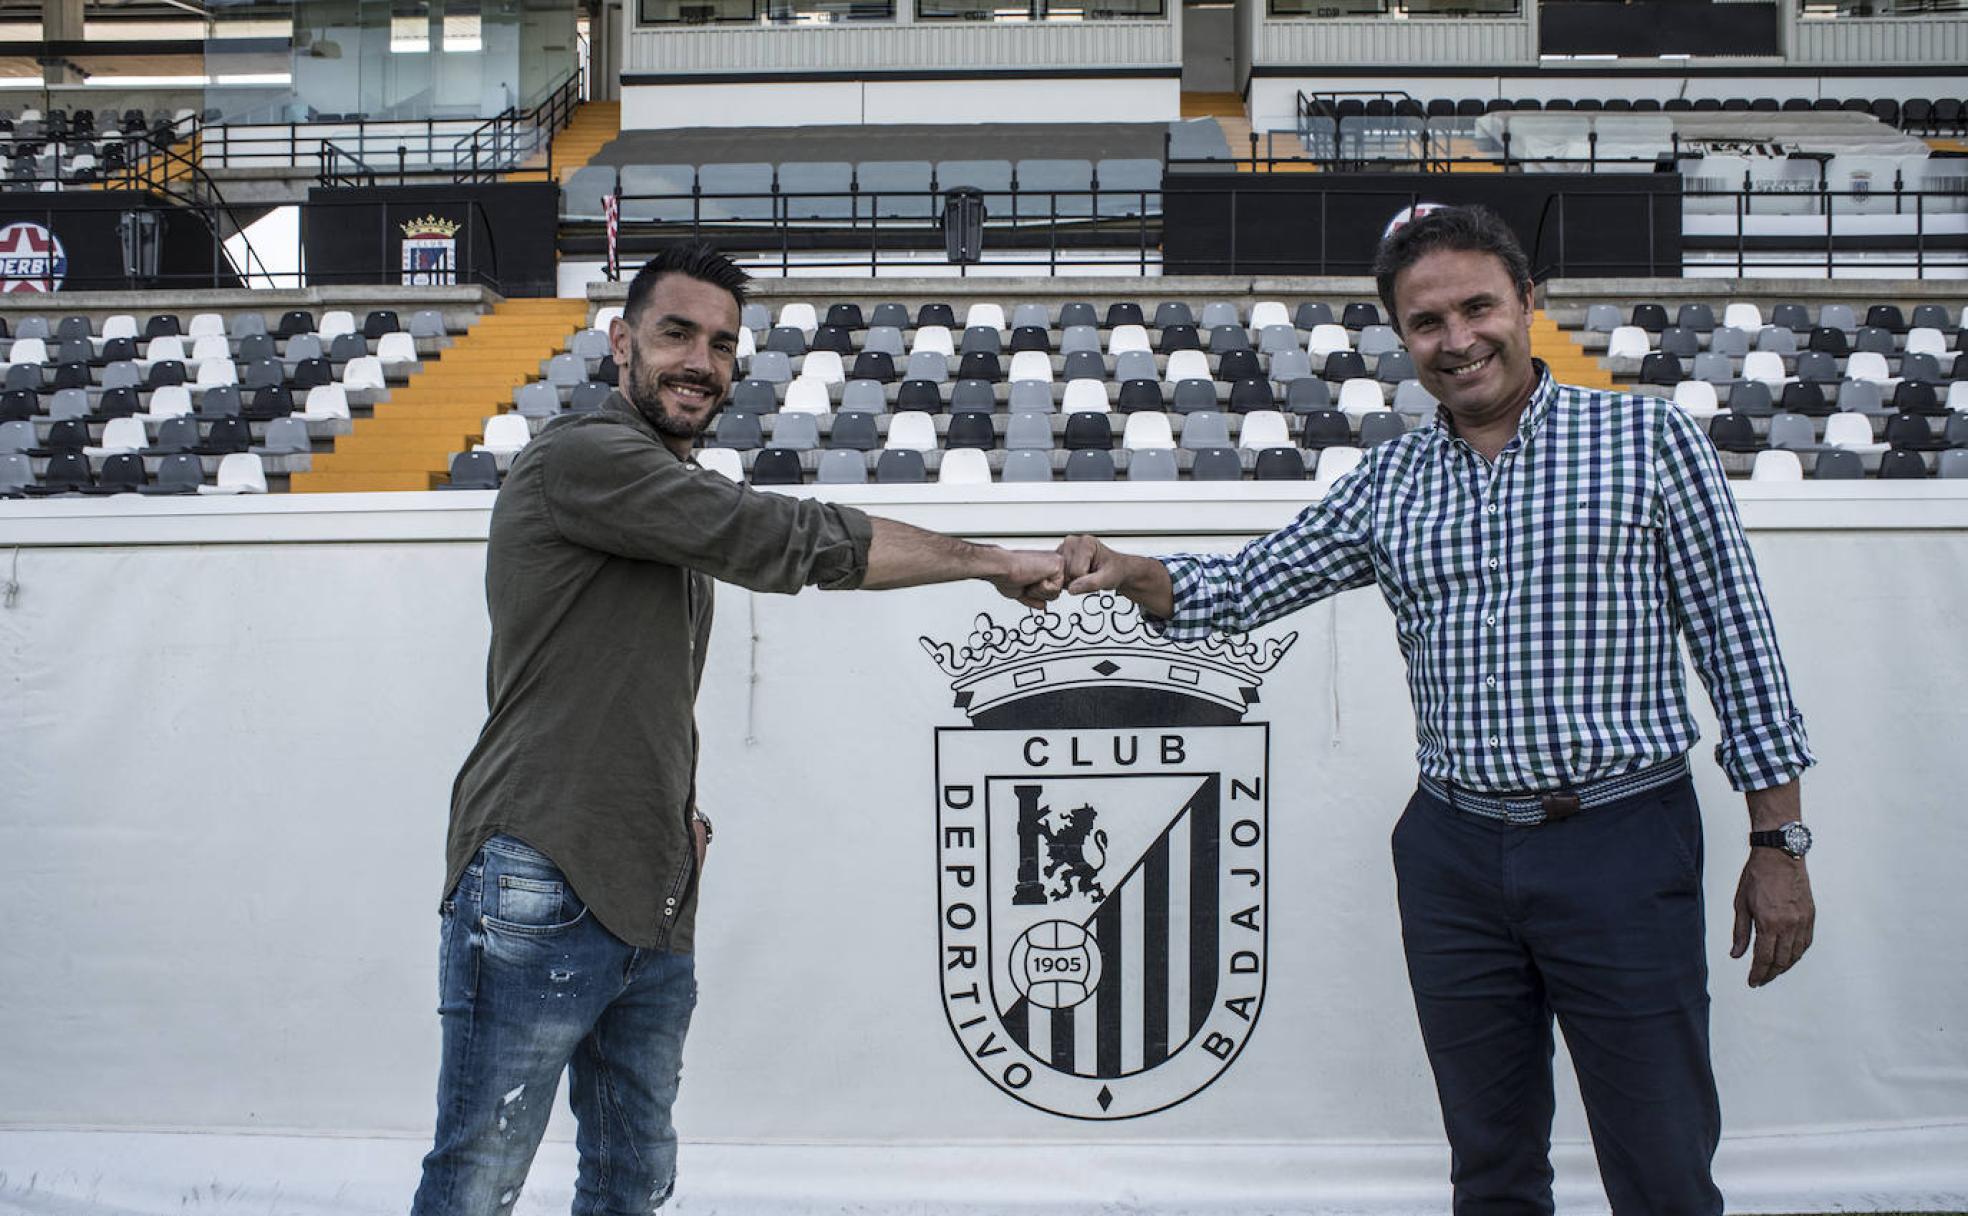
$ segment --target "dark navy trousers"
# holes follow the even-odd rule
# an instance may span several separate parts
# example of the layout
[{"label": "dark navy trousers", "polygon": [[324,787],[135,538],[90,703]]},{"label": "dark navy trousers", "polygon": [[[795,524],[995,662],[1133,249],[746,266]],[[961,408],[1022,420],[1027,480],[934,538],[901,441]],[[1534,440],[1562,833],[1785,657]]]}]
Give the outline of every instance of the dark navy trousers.
[{"label": "dark navy trousers", "polygon": [[1717,1216],[1723,1208],[1710,1171],[1720,1132],[1719,1104],[1710,1063],[1699,806],[1690,780],[1536,827],[1519,827],[1458,811],[1426,791],[1416,791],[1394,831],[1392,843],[1407,966],[1451,1151],[1456,1216],[1552,1213],[1550,1143],[1554,1014],[1576,1068],[1602,1181],[1617,1216]]}]

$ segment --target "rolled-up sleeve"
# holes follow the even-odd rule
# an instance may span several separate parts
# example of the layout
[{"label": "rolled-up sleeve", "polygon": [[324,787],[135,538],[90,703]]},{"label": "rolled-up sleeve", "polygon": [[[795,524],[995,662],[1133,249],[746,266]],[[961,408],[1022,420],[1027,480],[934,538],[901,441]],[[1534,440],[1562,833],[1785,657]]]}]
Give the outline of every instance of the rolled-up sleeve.
[{"label": "rolled-up sleeve", "polygon": [[1760,790],[1792,780],[1814,762],[1801,715],[1795,706],[1754,561],[1723,470],[1708,439],[1682,413],[1666,409],[1660,454],[1661,496],[1668,591],[1696,667],[1715,707],[1722,734],[1714,752],[1718,763],[1736,790]]},{"label": "rolled-up sleeve", "polygon": [[614,555],[698,569],[717,579],[760,592],[794,592],[807,585],[841,590],[858,588],[866,572],[872,526],[867,516],[853,507],[753,490],[680,459],[661,445],[627,426],[589,425],[559,437],[545,454],[539,485],[551,523],[568,541]]}]

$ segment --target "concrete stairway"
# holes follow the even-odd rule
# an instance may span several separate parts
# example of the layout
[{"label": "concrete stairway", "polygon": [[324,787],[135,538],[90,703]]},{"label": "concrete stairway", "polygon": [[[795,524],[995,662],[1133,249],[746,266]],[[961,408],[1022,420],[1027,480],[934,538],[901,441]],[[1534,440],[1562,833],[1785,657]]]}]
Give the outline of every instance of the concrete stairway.
[{"label": "concrete stairway", "polygon": [[375,406],[372,417],[356,420],[351,434],[336,439],[332,453],[315,455],[311,471],[293,474],[290,492],[350,492],[429,489],[448,480],[449,458],[482,435],[484,418],[510,409],[514,389],[539,375],[541,362],[564,348],[569,337],[586,323],[587,307],[585,300],[517,299],[504,301],[482,317],[434,362],[426,362],[409,383]]},{"label": "concrete stairway", "polygon": [[[601,148],[620,134],[620,103],[616,101],[587,101],[577,107],[567,127],[556,134],[551,142],[553,179],[563,183],[574,171],[586,165]],[[521,181],[539,180],[548,163],[544,150],[524,163],[505,179]]]},{"label": "concrete stairway", "polygon": [[1601,364],[1597,358],[1587,353],[1541,309],[1534,312],[1531,330],[1532,354],[1550,366],[1553,375],[1560,382],[1607,390],[1615,388],[1613,377]]}]

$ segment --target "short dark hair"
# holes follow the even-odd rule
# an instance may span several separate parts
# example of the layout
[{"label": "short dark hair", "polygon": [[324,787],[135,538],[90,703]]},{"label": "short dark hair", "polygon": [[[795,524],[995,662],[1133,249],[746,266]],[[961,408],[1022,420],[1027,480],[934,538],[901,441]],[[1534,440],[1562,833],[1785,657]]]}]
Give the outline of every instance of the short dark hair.
[{"label": "short dark hair", "polygon": [[1394,283],[1398,274],[1428,254],[1441,249],[1492,254],[1501,261],[1520,297],[1532,284],[1528,258],[1512,230],[1494,211],[1479,205],[1441,208],[1407,223],[1381,241],[1372,266],[1380,298],[1397,329],[1400,323],[1394,300]]},{"label": "short dark hair", "polygon": [[655,283],[668,274],[681,274],[723,289],[729,293],[740,307],[744,305],[750,276],[708,242],[692,240],[673,243],[665,247],[640,268],[630,283],[624,314],[625,320],[633,327]]}]

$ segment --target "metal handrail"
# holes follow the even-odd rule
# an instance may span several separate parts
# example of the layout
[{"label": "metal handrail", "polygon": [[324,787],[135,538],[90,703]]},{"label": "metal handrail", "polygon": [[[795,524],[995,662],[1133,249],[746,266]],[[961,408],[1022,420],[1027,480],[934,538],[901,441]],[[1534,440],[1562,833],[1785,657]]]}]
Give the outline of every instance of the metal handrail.
[{"label": "metal handrail", "polygon": [[[320,167],[317,179],[319,185],[326,188],[339,188],[360,186],[375,187],[379,183],[375,170],[355,154],[329,141],[319,143],[318,152]],[[342,168],[345,161],[348,169]]]},{"label": "metal handrail", "polygon": [[[452,181],[456,184],[478,183],[515,167],[523,155],[535,151],[544,143],[547,149],[546,180],[552,180],[552,137],[567,126],[581,99],[581,73],[577,68],[538,105],[522,113],[512,106],[452,143]],[[533,136],[526,148],[519,147],[523,130]]]}]

